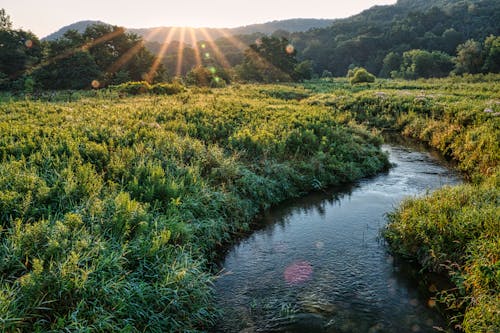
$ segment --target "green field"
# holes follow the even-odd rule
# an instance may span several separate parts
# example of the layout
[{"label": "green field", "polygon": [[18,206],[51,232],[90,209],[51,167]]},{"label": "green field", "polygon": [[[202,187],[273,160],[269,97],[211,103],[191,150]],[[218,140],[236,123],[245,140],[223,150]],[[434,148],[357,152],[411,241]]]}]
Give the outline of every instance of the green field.
[{"label": "green field", "polygon": [[467,185],[442,190],[425,198],[406,201],[391,217],[385,234],[393,251],[418,262],[426,269],[438,271],[450,277],[457,288],[437,295],[467,332],[494,332],[500,328],[500,230],[499,197],[500,75],[420,81],[380,81],[370,86],[349,86],[345,80],[330,80],[291,85],[234,85],[221,89],[190,88],[170,96],[142,94],[130,97],[114,90],[62,93],[39,100],[0,95],[0,327],[6,331],[191,331],[208,329],[219,315],[212,302],[211,283],[215,274],[211,269],[215,257],[232,239],[250,230],[259,212],[286,199],[374,174],[389,167],[387,157],[380,151],[381,130],[396,131],[429,144],[457,162],[457,166],[471,182]]}]

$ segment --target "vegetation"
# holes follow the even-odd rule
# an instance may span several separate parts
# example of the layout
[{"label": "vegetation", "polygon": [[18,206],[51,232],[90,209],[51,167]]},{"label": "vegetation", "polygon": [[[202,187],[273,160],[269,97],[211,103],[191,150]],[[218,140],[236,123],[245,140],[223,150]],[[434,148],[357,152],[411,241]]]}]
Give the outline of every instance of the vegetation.
[{"label": "vegetation", "polygon": [[[0,106],[0,292],[1,331],[89,330],[94,331],[183,331],[207,328],[218,313],[212,306],[209,269],[218,248],[237,234],[247,230],[258,212],[287,198],[300,195],[308,191],[374,174],[387,167],[387,158],[378,148],[381,140],[343,115],[335,115],[327,108],[302,103],[310,92],[300,87],[233,86],[225,89],[211,90],[195,88],[172,96],[121,96],[121,89],[81,92],[73,95],[71,103],[63,93],[53,96],[52,101],[17,100],[3,94]],[[134,93],[136,86],[144,87],[147,83],[127,84]],[[302,93],[302,101],[285,97]]]},{"label": "vegetation", "polygon": [[348,71],[347,77],[349,78],[349,82],[352,84],[367,83],[371,83],[375,82],[375,76],[367,71],[366,69],[358,67]]},{"label": "vegetation", "polygon": [[[308,87],[319,93],[308,99],[306,103],[327,105],[340,114],[348,115],[366,126],[396,130],[407,136],[415,138],[439,150],[445,156],[457,162],[457,167],[470,180],[470,184],[444,188],[427,196],[408,199],[396,211],[389,215],[390,222],[383,232],[392,251],[421,265],[423,270],[440,273],[447,277],[454,288],[437,291],[436,300],[451,315],[451,322],[466,332],[496,332],[500,330],[500,213],[498,209],[500,202],[500,99],[500,76],[459,76],[447,80],[393,81],[382,82],[376,89],[358,87],[349,89],[337,81],[328,81],[322,85],[312,85]],[[333,89],[333,93],[320,94]]]}]

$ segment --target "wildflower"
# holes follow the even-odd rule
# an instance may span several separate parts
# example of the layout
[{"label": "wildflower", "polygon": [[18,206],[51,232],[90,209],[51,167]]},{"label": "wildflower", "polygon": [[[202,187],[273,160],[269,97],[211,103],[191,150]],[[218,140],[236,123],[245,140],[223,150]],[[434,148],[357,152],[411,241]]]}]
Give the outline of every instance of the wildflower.
[{"label": "wildflower", "polygon": [[483,111],[486,113],[491,113],[494,111],[492,109],[488,108],[487,108]]}]

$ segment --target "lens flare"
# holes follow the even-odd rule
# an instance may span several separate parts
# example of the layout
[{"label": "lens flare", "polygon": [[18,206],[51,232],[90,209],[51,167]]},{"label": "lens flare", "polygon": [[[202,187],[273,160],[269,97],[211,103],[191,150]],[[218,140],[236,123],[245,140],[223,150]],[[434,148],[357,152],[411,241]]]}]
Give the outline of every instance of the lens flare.
[{"label": "lens flare", "polygon": [[302,261],[298,262],[294,262],[284,270],[284,277],[286,282],[291,285],[295,285],[303,283],[307,281],[312,277],[313,269],[311,265],[306,261]]},{"label": "lens flare", "polygon": [[31,48],[33,45],[33,41],[29,39],[25,41],[25,45],[27,48]]},{"label": "lens flare", "polygon": [[92,88],[97,89],[100,87],[100,82],[97,80],[93,80],[91,83]]},{"label": "lens flare", "polygon": [[293,54],[295,50],[293,45],[289,44],[288,44],[285,49],[286,53],[289,54]]}]

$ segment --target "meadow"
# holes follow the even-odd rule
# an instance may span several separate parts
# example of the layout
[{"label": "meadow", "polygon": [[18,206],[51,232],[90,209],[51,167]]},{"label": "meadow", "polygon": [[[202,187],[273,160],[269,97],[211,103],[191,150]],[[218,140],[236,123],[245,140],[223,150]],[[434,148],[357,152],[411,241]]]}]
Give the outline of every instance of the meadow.
[{"label": "meadow", "polygon": [[422,198],[409,199],[392,215],[384,233],[392,250],[421,264],[424,270],[434,270],[448,276],[457,289],[439,292],[438,300],[451,310],[452,320],[469,332],[494,331],[500,327],[500,255],[499,176],[500,76],[492,75],[422,81],[380,81],[370,86],[351,86],[341,78],[289,85],[233,85],[220,89],[192,88],[176,90],[173,95],[131,94],[114,89],[72,93],[64,92],[40,98],[0,95],[0,327],[6,331],[193,331],[209,329],[219,314],[212,304],[211,282],[216,272],[213,263],[223,247],[243,233],[249,232],[261,211],[288,198],[299,196],[311,191],[373,175],[389,167],[387,158],[380,150],[382,130],[398,132],[426,143],[457,162],[457,167],[469,181],[467,185],[442,190]]}]

